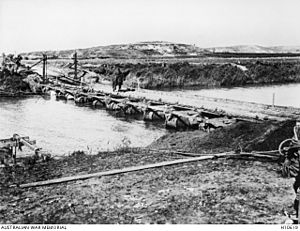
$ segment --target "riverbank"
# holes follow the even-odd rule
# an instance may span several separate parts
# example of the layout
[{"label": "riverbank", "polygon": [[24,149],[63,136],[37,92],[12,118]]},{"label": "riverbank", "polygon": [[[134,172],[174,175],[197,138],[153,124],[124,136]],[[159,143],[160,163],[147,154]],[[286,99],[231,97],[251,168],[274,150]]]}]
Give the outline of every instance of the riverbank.
[{"label": "riverbank", "polygon": [[220,63],[215,59],[208,60],[204,58],[192,61],[188,60],[183,61],[162,61],[158,63],[154,62],[152,63],[140,61],[139,63],[111,63],[110,61],[99,64],[85,65],[88,69],[102,76],[102,79],[110,80],[114,73],[119,69],[127,74],[124,84],[129,87],[138,87],[148,89],[183,87],[189,87],[193,86],[202,87],[226,87],[243,86],[256,84],[293,83],[300,82],[300,62],[293,60],[289,61],[284,59],[274,60],[263,59],[258,61],[257,59],[241,59],[233,60],[229,58],[224,60]]},{"label": "riverbank", "polygon": [[[300,82],[300,57],[280,57],[272,58],[254,57],[256,55],[248,57],[226,57],[221,58],[217,56],[207,57],[192,57],[194,56],[184,58],[176,57],[154,58],[156,57],[142,58],[102,58],[88,58],[79,60],[80,66],[80,72],[86,73],[82,75],[88,82],[98,81],[103,82],[108,81],[112,82],[119,70],[126,76],[124,83],[125,86],[130,88],[159,89],[168,88],[168,89],[184,87],[200,87],[204,88],[211,87],[222,87],[249,86],[257,84],[262,85],[275,84],[296,83]],[[73,70],[68,67],[72,61],[61,57],[49,59],[47,69],[49,77],[54,77],[60,75],[64,75],[73,78]],[[26,65],[33,65],[37,60],[25,60]],[[41,67],[35,67],[34,70],[41,74]]]},{"label": "riverbank", "polygon": [[0,69],[0,97],[17,97],[37,94],[41,94],[39,85],[42,81],[42,77],[35,72],[31,70],[30,66],[28,66],[21,64],[22,56],[15,56],[11,54],[6,56],[3,53],[3,58],[1,62]]},{"label": "riverbank", "polygon": [[[24,167],[18,167],[14,169],[1,169],[1,192],[2,198],[0,223],[66,223],[70,224],[141,223],[203,223],[207,224],[242,223],[281,223],[284,219],[281,213],[282,207],[289,207],[293,200],[292,179],[281,178],[280,165],[273,162],[266,162],[257,160],[224,158],[202,161],[117,175],[27,189],[7,187],[10,185],[103,171],[179,159],[183,157],[170,151],[155,151],[147,149],[131,149],[124,147],[113,152],[102,152],[97,155],[89,156],[81,152],[77,152],[65,158],[51,160],[45,163],[36,164],[24,163]],[[158,149],[164,150],[169,148],[192,151],[186,147],[194,147],[194,151],[198,153],[212,153],[232,150],[236,149],[236,144],[240,144],[239,148],[247,147],[247,150],[260,150],[264,147],[272,148],[277,146],[279,139],[291,137],[293,121],[277,123],[267,122],[263,124],[240,122],[225,129],[218,129],[208,134],[200,131],[190,132],[179,132],[164,137],[152,144]],[[171,143],[178,143],[175,148]],[[186,140],[190,140],[188,146]]]}]

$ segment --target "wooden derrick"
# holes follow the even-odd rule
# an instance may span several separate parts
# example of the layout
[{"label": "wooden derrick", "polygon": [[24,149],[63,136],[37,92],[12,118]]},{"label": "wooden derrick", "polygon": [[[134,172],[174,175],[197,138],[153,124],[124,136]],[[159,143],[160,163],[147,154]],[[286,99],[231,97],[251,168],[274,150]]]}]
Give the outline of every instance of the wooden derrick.
[{"label": "wooden derrick", "polygon": [[50,158],[50,154],[48,154],[44,152],[40,148],[36,146],[36,141],[33,140],[33,141],[28,138],[30,137],[22,137],[17,134],[14,134],[12,138],[6,139],[1,139],[0,142],[0,163],[6,165],[11,163],[9,162],[13,162],[13,164],[16,164],[16,161],[17,149],[22,150],[22,146],[27,146],[30,150],[34,151],[34,155],[36,159],[40,159],[45,160],[49,158]]},{"label": "wooden derrick", "polygon": [[[5,148],[14,147],[16,144],[16,142],[14,138],[12,137],[13,138],[5,139],[0,139],[0,148]],[[33,145],[37,144],[36,143],[36,141],[32,140],[34,141],[29,141],[29,137],[27,136],[25,137],[20,137],[20,139],[22,138],[24,140],[29,142]]]}]

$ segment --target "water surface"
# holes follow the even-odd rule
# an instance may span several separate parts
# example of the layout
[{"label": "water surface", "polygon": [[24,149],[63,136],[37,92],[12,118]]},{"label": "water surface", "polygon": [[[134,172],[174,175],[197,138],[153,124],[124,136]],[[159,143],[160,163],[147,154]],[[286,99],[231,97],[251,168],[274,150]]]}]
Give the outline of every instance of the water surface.
[{"label": "water surface", "polygon": [[46,100],[39,96],[31,98],[19,99],[0,98],[0,138],[10,138],[15,133],[29,137],[37,141],[37,145],[48,151],[57,155],[69,154],[75,150],[82,150],[92,154],[102,151],[111,150],[128,145],[132,147],[142,147],[147,145],[167,132],[162,125],[159,126],[152,123],[146,123],[142,120],[136,120],[132,118],[119,117],[113,116],[103,109],[94,109],[90,107],[80,107],[75,105],[74,102],[58,101],[54,99]]},{"label": "water surface", "polygon": [[175,90],[177,91],[186,93],[188,95],[196,95],[221,98],[238,100],[250,102],[260,103],[272,105],[273,101],[273,93],[274,95],[274,104],[282,106],[291,106],[300,108],[300,83],[295,83],[291,84],[272,85],[264,86],[252,86],[242,87],[226,88],[204,89],[189,89]]}]

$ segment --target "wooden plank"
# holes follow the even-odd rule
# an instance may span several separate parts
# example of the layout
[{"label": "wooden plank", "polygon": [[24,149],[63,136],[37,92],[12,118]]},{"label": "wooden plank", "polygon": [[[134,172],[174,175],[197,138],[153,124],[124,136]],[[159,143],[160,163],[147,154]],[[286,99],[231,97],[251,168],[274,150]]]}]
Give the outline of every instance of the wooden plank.
[{"label": "wooden plank", "polygon": [[277,159],[278,159],[278,156],[274,155],[260,154],[258,154],[253,152],[251,153],[243,152],[238,153],[242,156],[248,156],[262,158]]},{"label": "wooden plank", "polygon": [[172,105],[172,108],[177,111],[189,111],[194,110],[192,109],[194,108],[185,106],[177,105]]},{"label": "wooden plank", "polygon": [[200,116],[200,113],[192,110],[188,110],[184,111],[173,111],[172,114],[180,117],[189,117]]},{"label": "wooden plank", "polygon": [[205,110],[201,110],[200,112],[201,116],[211,118],[209,119],[216,118],[224,117],[224,115],[220,113],[216,112],[212,112]]},{"label": "wooden plank", "polygon": [[[203,156],[214,155],[219,155],[217,154],[208,154],[206,153],[202,154],[189,152],[185,152],[176,150],[165,149],[167,150],[153,149],[144,149],[147,150],[156,152],[173,153],[179,155],[193,157]],[[227,153],[228,154],[232,154],[236,153],[232,151],[230,152],[226,152],[223,154]]]},{"label": "wooden plank", "polygon": [[162,112],[166,111],[167,108],[166,105],[160,105],[158,106],[150,106],[146,107],[147,109],[153,111],[154,112],[158,111]]},{"label": "wooden plank", "polygon": [[151,164],[139,166],[130,167],[121,169],[110,170],[108,171],[95,173],[76,176],[64,177],[62,178],[43,181],[41,181],[30,183],[20,185],[21,188],[36,187],[56,184],[68,182],[80,180],[85,180],[91,178],[106,176],[112,175],[121,174],[138,171],[149,169],[175,165],[188,163],[216,158],[232,156],[234,156],[237,154],[220,153],[219,154],[209,155],[205,156],[182,159],[170,161],[166,161],[158,163]]},{"label": "wooden plank", "polygon": [[150,106],[164,106],[165,104],[166,103],[154,101],[150,101]]},{"label": "wooden plank", "polygon": [[122,103],[122,102],[126,101],[126,98],[112,98],[112,97],[108,100],[110,100],[110,102],[118,103]]},{"label": "wooden plank", "polygon": [[36,147],[35,142],[33,145],[32,143],[27,141],[23,139],[20,139],[20,143],[21,143],[29,148],[34,151],[38,150],[39,148]]}]

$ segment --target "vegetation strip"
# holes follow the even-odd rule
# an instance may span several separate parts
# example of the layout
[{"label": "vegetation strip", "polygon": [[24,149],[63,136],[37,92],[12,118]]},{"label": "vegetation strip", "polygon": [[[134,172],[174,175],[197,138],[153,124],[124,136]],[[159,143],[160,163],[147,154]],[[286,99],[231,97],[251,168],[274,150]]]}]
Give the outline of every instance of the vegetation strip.
[{"label": "vegetation strip", "polygon": [[73,181],[89,179],[90,178],[106,176],[119,174],[131,172],[148,169],[161,167],[179,164],[181,164],[198,161],[211,159],[221,157],[235,156],[234,152],[229,153],[228,152],[224,153],[221,153],[213,155],[209,155],[205,156],[189,158],[170,161],[166,161],[158,163],[140,166],[136,166],[120,169],[113,170],[102,172],[95,173],[76,176],[65,177],[57,179],[42,181],[35,182],[31,183],[23,184],[20,185],[21,188],[35,187],[56,184]]}]

